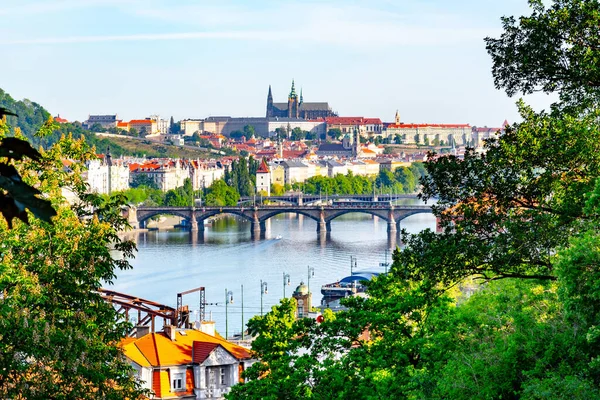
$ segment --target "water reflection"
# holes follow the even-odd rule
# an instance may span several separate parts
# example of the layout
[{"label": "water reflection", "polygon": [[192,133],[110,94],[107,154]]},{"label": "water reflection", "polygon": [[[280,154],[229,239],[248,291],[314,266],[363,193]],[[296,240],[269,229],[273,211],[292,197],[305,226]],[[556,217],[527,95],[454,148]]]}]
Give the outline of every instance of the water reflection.
[{"label": "water reflection", "polygon": [[[262,296],[266,311],[284,295],[281,279],[283,272],[290,274],[291,286],[285,294],[289,297],[302,280],[307,281],[307,266],[315,267],[315,276],[310,278],[314,307],[320,303],[320,287],[324,284],[333,282],[350,274],[350,256],[356,257],[358,269],[376,269],[384,259],[386,251],[393,250],[399,242],[398,235],[387,236],[387,221],[375,219],[371,215],[355,213],[336,218],[331,224],[331,232],[317,233],[315,220],[292,214],[279,215],[267,221],[263,237],[253,237],[248,221],[229,216],[223,217],[205,226],[205,230],[196,232],[180,231],[157,231],[141,232],[134,235],[138,248],[137,257],[130,262],[135,268],[127,271],[120,271],[112,289],[172,306],[176,306],[176,293],[200,286],[206,287],[206,302],[211,303],[222,302],[223,290],[244,286],[244,314],[246,319],[260,312],[260,280],[269,282],[269,294]],[[431,214],[417,214],[402,221],[402,227],[412,232],[416,232],[425,228],[435,229],[435,220]],[[219,330],[224,330],[224,306],[207,306],[207,315],[211,312]],[[241,319],[241,304],[234,304],[229,307],[230,331],[239,332],[241,327],[231,329],[231,321]],[[195,311],[194,303],[197,309],[197,299],[191,298],[185,302]],[[234,296],[239,297],[240,293],[234,291]]]}]

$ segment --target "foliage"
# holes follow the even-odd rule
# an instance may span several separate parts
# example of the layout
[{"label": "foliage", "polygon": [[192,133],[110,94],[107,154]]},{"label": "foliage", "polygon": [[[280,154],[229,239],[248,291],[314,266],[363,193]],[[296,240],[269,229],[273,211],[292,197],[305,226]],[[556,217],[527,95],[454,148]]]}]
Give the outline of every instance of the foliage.
[{"label": "foliage", "polygon": [[396,250],[390,272],[367,283],[368,298],[352,297],[341,301],[348,309],[320,325],[284,324],[288,316],[275,309],[265,317],[270,324],[256,325],[260,340],[279,325],[284,333],[273,343],[257,341],[264,362],[258,365],[254,381],[241,385],[240,393],[253,387],[255,397],[275,398],[279,392],[268,390],[284,388],[290,392],[285,398],[447,398],[600,399],[600,233],[600,105],[596,94],[598,86],[598,24],[600,5],[597,1],[557,0],[547,9],[540,0],[531,0],[533,16],[503,19],[505,31],[500,39],[487,39],[488,50],[493,57],[496,85],[511,94],[537,91],[558,92],[561,101],[549,111],[536,112],[522,102],[517,103],[523,121],[507,128],[504,136],[486,143],[483,154],[468,150],[463,158],[430,154],[425,176],[419,168],[407,171],[381,173],[376,184],[389,185],[395,180],[411,186],[420,175],[423,200],[436,200],[432,210],[441,223],[441,234],[427,230],[415,235],[402,233],[403,251]]},{"label": "foliage", "polygon": [[377,176],[371,176],[355,175],[350,171],[346,175],[338,174],[332,178],[324,176],[315,176],[308,179],[302,183],[294,183],[293,188],[296,190],[301,190],[307,194],[339,194],[343,195],[348,194],[372,194],[374,188],[383,193],[415,193],[418,180],[426,173],[422,163],[414,163],[409,167],[397,168],[393,173],[388,170],[381,170]]},{"label": "foliage", "polygon": [[205,204],[208,206],[236,206],[240,196],[238,192],[233,188],[227,185],[224,180],[217,180],[206,190],[205,199]]},{"label": "foliage", "polygon": [[[124,199],[118,194],[105,201],[94,194],[85,194],[86,187],[80,178],[83,162],[96,157],[83,140],[65,137],[47,151],[41,151],[41,162],[29,162],[16,165],[23,181],[43,192],[52,203],[58,214],[51,225],[34,217],[30,219],[30,227],[18,221],[10,231],[5,223],[0,222],[0,242],[3,248],[0,272],[0,290],[3,294],[0,304],[0,397],[19,399],[76,398],[139,398],[142,393],[130,367],[121,355],[117,344],[129,328],[127,322],[117,322],[117,314],[113,306],[103,301],[97,291],[106,282],[110,283],[115,277],[114,270],[130,268],[127,260],[135,248],[133,243],[122,241],[117,234],[126,224],[119,211]],[[80,203],[71,209],[61,196],[61,188],[68,188],[80,196]],[[66,158],[76,161],[69,171],[63,168],[62,161]],[[112,251],[120,252],[125,257],[113,259]]]},{"label": "foliage", "polygon": [[16,101],[6,92],[0,89],[0,106],[12,111],[17,116],[7,115],[7,123],[12,126],[19,128],[24,136],[36,147],[43,144],[43,138],[35,135],[36,133],[48,119],[50,116],[49,112],[40,105],[27,99]]},{"label": "foliage", "polygon": [[271,195],[276,196],[280,196],[284,194],[285,192],[284,186],[280,184],[276,183],[272,183],[271,186]]},{"label": "foliage", "polygon": [[331,128],[333,129],[329,129],[327,133],[327,136],[331,138],[331,139],[338,140],[342,137],[342,133],[340,129],[338,128]]},{"label": "foliage", "polygon": [[186,178],[184,181],[184,185],[175,189],[170,190],[166,192],[164,201],[164,205],[174,207],[189,207],[194,205],[195,194],[193,190],[192,184],[190,179]]},{"label": "foliage", "polygon": [[130,183],[130,187],[135,188],[140,187],[138,186],[143,186],[154,189],[159,189],[158,186],[154,180],[149,175],[145,174],[133,174],[133,177]]},{"label": "foliage", "polygon": [[493,61],[492,71],[496,87],[504,89],[510,97],[518,93],[527,94],[542,91],[546,93],[558,93],[564,105],[585,105],[590,101],[597,102],[600,86],[600,32],[595,28],[600,24],[599,1],[575,0],[556,0],[548,7],[540,0],[530,0],[530,6],[533,14],[516,19],[511,16],[502,18],[504,33],[498,38],[486,38],[486,47]]},{"label": "foliage", "polygon": [[249,158],[241,157],[239,159],[232,162],[230,168],[226,168],[224,176],[224,180],[228,185],[233,187],[241,196],[250,196],[255,193],[255,189],[256,172],[260,163],[251,156]]}]

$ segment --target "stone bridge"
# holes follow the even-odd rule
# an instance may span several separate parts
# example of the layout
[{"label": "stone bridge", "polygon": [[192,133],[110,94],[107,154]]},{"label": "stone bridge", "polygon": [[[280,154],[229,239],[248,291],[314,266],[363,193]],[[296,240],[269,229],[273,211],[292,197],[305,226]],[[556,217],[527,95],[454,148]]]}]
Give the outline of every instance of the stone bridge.
[{"label": "stone bridge", "polygon": [[241,197],[237,205],[241,205],[245,203],[258,203],[262,204],[265,201],[272,201],[280,203],[287,203],[295,205],[308,205],[312,203],[320,203],[331,200],[333,201],[346,200],[354,201],[375,202],[395,201],[401,199],[418,199],[418,194],[379,194],[347,195],[328,195],[325,193],[315,195],[299,193],[292,193],[287,195],[277,196],[261,196]]},{"label": "stone bridge", "polygon": [[316,221],[317,232],[331,232],[331,221],[340,216],[350,213],[364,213],[376,216],[388,222],[388,233],[394,233],[398,231],[398,225],[401,220],[415,214],[424,213],[431,213],[431,207],[426,205],[395,206],[387,204],[381,205],[358,205],[352,206],[350,201],[348,205],[325,205],[313,206],[283,205],[269,206],[265,205],[246,207],[241,206],[207,207],[130,207],[128,215],[128,220],[133,229],[144,228],[148,219],[154,216],[168,214],[178,216],[186,220],[192,231],[204,230],[204,220],[219,214],[227,214],[236,215],[251,222],[251,229],[253,234],[260,234],[265,232],[265,221],[274,216],[287,213],[300,214]]}]

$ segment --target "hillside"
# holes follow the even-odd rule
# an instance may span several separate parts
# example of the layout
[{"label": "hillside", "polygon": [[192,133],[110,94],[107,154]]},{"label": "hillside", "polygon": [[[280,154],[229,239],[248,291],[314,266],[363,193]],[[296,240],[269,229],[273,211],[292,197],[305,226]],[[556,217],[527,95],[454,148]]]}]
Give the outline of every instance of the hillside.
[{"label": "hillside", "polygon": [[55,143],[62,135],[72,134],[76,138],[85,137],[87,142],[96,147],[100,153],[110,146],[112,155],[159,157],[186,158],[214,158],[220,155],[187,146],[181,147],[123,136],[122,138],[99,138],[94,133],[84,129],[79,122],[61,124],[57,130],[51,135],[40,139],[34,135],[45,121],[50,117],[50,113],[39,104],[27,99],[17,101],[0,88],[0,107],[4,107],[16,113],[19,117],[7,116],[7,122],[14,128],[18,127],[34,147],[48,147]]}]

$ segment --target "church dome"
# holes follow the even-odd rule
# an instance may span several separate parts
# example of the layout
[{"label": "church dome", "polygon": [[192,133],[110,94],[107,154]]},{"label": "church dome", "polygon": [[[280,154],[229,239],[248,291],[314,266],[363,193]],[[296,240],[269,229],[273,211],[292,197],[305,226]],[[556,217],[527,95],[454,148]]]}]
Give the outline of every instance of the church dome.
[{"label": "church dome", "polygon": [[305,295],[309,293],[309,290],[307,285],[305,285],[303,281],[300,284],[295,290],[294,294],[297,295]]}]

